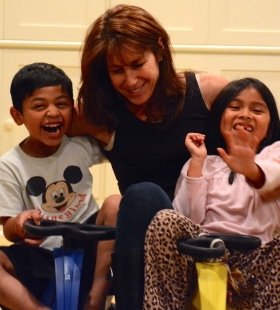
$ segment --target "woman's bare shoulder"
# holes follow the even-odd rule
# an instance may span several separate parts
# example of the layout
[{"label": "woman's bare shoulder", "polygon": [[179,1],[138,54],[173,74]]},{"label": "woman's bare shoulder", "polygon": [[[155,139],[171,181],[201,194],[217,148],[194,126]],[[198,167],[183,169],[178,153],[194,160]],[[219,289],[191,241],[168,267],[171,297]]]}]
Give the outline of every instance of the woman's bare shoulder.
[{"label": "woman's bare shoulder", "polygon": [[203,98],[206,105],[208,109],[210,109],[214,100],[220,92],[229,82],[226,78],[220,75],[208,74],[202,73],[200,73],[195,75]]}]

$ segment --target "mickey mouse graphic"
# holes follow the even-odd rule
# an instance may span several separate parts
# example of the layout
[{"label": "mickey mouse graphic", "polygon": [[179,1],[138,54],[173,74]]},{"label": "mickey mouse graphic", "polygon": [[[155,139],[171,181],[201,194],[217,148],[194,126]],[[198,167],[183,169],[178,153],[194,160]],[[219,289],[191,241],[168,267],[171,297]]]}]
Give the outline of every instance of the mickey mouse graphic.
[{"label": "mickey mouse graphic", "polygon": [[42,209],[48,212],[55,213],[60,213],[65,211],[76,199],[77,193],[73,191],[71,184],[75,184],[81,181],[83,176],[82,172],[80,168],[76,166],[68,166],[65,170],[63,176],[65,180],[62,180],[52,183],[46,187],[46,182],[43,177],[37,176],[30,178],[27,182],[26,189],[28,194],[32,196],[38,196],[42,194]]}]

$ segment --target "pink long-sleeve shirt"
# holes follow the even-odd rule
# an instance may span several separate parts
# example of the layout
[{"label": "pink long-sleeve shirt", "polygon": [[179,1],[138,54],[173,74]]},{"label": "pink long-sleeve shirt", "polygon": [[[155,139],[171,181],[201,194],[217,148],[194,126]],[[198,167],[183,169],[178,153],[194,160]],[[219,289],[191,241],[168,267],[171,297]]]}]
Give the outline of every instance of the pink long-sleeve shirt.
[{"label": "pink long-sleeve shirt", "polygon": [[229,168],[219,156],[209,156],[205,159],[202,171],[202,177],[198,178],[191,178],[186,176],[190,160],[185,164],[182,170],[176,186],[175,197],[173,201],[173,205],[176,210],[197,223],[201,224],[204,229],[209,232],[226,233],[235,233],[253,235],[261,238],[263,244],[272,240],[275,233],[280,227],[280,142],[277,142],[265,148],[255,156],[255,162],[263,171],[265,175],[265,183],[261,189],[253,189],[246,181],[245,177],[241,174],[236,174],[233,184],[229,184],[228,180],[230,172]]}]

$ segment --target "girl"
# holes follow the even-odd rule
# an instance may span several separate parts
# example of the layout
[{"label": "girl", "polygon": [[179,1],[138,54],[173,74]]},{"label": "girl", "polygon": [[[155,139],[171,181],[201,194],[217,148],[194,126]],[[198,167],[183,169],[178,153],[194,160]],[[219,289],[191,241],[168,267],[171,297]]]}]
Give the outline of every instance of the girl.
[{"label": "girl", "polygon": [[280,224],[280,142],[276,142],[279,137],[279,117],[275,101],[269,89],[260,81],[250,78],[246,78],[229,83],[216,99],[211,112],[215,131],[220,131],[217,150],[220,156],[214,155],[208,157],[204,142],[206,136],[193,133],[187,135],[185,143],[191,155],[191,159],[184,165],[176,187],[175,198],[173,202],[175,210],[164,210],[157,213],[147,230],[145,246],[145,284],[144,309],[184,309],[188,297],[192,294],[197,283],[193,259],[179,254],[176,247],[176,240],[185,237],[196,237],[202,232],[235,233],[253,235],[261,238],[263,246],[254,251],[233,251],[229,254],[228,263],[231,269],[238,268],[246,281],[238,281],[240,294],[232,290],[232,298],[229,304],[230,309],[280,309],[279,291],[280,293],[279,265],[280,257],[279,253],[280,237],[273,237]]}]

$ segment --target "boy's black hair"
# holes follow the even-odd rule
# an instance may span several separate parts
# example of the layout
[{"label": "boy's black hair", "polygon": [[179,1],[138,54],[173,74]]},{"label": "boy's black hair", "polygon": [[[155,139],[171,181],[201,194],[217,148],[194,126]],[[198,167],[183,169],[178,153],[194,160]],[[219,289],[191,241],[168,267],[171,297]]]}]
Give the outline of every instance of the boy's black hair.
[{"label": "boy's black hair", "polygon": [[44,87],[61,85],[63,90],[67,92],[70,98],[73,100],[73,91],[72,82],[65,72],[59,68],[51,64],[40,62],[27,65],[20,69],[15,75],[12,81],[10,89],[10,93],[12,98],[13,105],[15,109],[22,113],[22,106],[23,102],[27,96],[29,96],[37,89]]},{"label": "boy's black hair", "polygon": [[213,135],[215,138],[215,143],[212,139],[216,147],[221,147],[226,149],[225,142],[220,131],[220,125],[222,116],[226,108],[231,101],[236,97],[245,89],[250,87],[254,88],[258,91],[265,102],[269,110],[270,116],[270,122],[266,138],[261,142],[258,151],[259,152],[265,147],[279,140],[280,138],[280,123],[278,111],[276,103],[273,95],[267,86],[263,83],[257,79],[253,78],[242,78],[244,79],[235,80],[229,83],[220,93],[215,100],[212,106],[211,113],[211,122],[213,130]]}]

